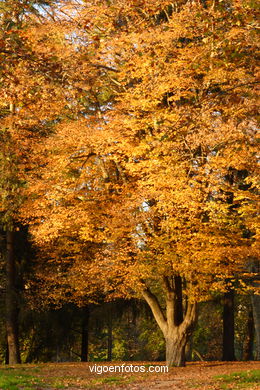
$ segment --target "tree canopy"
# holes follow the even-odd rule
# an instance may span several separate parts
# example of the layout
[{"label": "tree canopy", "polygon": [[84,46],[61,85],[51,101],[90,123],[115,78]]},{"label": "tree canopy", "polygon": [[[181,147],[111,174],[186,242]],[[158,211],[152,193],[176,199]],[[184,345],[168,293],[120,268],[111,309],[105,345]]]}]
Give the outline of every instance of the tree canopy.
[{"label": "tree canopy", "polygon": [[[30,233],[40,249],[40,277],[47,287],[42,289],[51,300],[71,299],[79,304],[100,294],[108,299],[135,296],[144,298],[150,306],[155,318],[165,337],[168,363],[183,364],[183,352],[196,318],[196,303],[209,297],[209,293],[237,288],[247,292],[252,286],[248,265],[257,255],[257,241],[259,233],[257,222],[258,167],[257,146],[257,50],[256,3],[251,1],[155,1],[145,0],[113,1],[30,2],[9,2],[3,13],[2,54],[11,60],[2,64],[1,116],[4,144],[1,153],[4,163],[1,212],[14,215],[30,224]],[[178,341],[180,353],[175,355],[171,352]],[[27,20],[25,25],[21,24],[21,15]],[[15,14],[18,18],[13,28]]]}]

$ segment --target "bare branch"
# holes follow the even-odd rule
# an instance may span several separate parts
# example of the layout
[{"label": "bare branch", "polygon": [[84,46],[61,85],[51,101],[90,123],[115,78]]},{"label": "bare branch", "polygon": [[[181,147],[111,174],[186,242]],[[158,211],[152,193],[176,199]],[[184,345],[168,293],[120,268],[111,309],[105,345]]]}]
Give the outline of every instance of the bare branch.
[{"label": "bare branch", "polygon": [[143,289],[142,294],[144,298],[150,307],[156,321],[165,336],[167,333],[168,327],[166,318],[156,296],[152,293],[148,287],[147,287]]}]

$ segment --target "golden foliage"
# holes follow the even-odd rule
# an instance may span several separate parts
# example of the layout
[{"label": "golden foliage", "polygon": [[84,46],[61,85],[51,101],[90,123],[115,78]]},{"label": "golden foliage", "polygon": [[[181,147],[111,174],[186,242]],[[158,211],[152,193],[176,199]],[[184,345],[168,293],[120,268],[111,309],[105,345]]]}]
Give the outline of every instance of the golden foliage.
[{"label": "golden foliage", "polygon": [[[21,213],[31,224],[31,231],[38,245],[45,246],[46,259],[71,259],[72,264],[66,270],[66,281],[78,298],[103,286],[103,293],[112,296],[140,293],[146,284],[158,289],[163,278],[183,277],[186,294],[193,300],[205,299],[209,292],[241,284],[243,290],[247,263],[256,256],[258,231],[257,218],[257,137],[256,117],[257,77],[255,12],[251,2],[234,0],[229,7],[226,2],[176,2],[175,7],[167,1],[115,1],[90,1],[68,6],[67,13],[70,17],[55,25],[50,21],[40,26],[34,24],[21,34],[39,61],[32,67],[33,57],[15,62],[15,70],[2,93],[12,90],[5,101],[14,101],[18,108],[16,128],[26,129],[26,124],[35,125],[47,120],[52,122],[53,132],[43,139],[33,143],[31,163],[40,165],[26,172],[27,198]],[[29,142],[27,133],[22,143]]]}]

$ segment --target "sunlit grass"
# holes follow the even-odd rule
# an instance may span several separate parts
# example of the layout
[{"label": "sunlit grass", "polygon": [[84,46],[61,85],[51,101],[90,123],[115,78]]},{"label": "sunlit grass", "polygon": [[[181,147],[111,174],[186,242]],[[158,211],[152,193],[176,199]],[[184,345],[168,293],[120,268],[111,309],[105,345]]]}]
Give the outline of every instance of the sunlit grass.
[{"label": "sunlit grass", "polygon": [[110,376],[112,377],[100,378],[92,381],[92,383],[115,384],[126,384],[134,382],[134,380],[137,378],[133,377],[125,377],[119,376],[121,377],[116,377]]},{"label": "sunlit grass", "polygon": [[238,389],[251,389],[253,385],[255,385],[260,384],[260,370],[251,370],[247,371],[235,373],[234,373],[227,375],[216,376],[215,379],[217,379],[220,383],[221,381],[221,388],[225,390],[231,389],[233,390]]},{"label": "sunlit grass", "polygon": [[31,375],[27,374],[23,371],[10,368],[1,370],[0,371],[0,389],[3,390],[18,390],[22,389],[25,390],[30,390],[35,389],[35,388],[40,382],[39,378],[37,378]]}]

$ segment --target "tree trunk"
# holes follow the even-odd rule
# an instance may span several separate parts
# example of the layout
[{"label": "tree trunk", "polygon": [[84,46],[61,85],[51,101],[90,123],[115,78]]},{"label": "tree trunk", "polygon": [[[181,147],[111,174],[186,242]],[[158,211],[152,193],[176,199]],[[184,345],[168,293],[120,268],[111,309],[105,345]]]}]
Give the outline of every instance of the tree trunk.
[{"label": "tree trunk", "polygon": [[112,361],[112,357],[113,343],[113,337],[112,330],[113,332],[112,321],[112,316],[111,307],[109,307],[108,316],[108,331],[107,348],[107,361]]},{"label": "tree trunk", "polygon": [[223,353],[222,360],[225,361],[234,361],[236,360],[235,356],[234,339],[234,290],[227,291],[229,292],[224,293],[223,308]]},{"label": "tree trunk", "polygon": [[167,364],[169,367],[174,366],[180,367],[185,366],[185,349],[188,339],[188,334],[185,332],[181,334],[176,330],[176,332],[172,332],[169,336],[165,337],[166,345],[166,360]]},{"label": "tree trunk", "polygon": [[251,307],[248,313],[247,328],[247,332],[244,343],[243,350],[243,360],[246,361],[253,360],[253,354],[254,334],[254,324],[253,311]]},{"label": "tree trunk", "polygon": [[20,357],[19,347],[18,326],[18,308],[16,288],[16,269],[14,249],[14,232],[9,230],[8,230],[6,234],[7,247],[6,260],[6,330],[8,350],[8,364],[17,364],[21,362]]},{"label": "tree trunk", "polygon": [[192,304],[188,302],[183,306],[182,285],[182,279],[178,276],[172,279],[172,286],[170,283],[171,278],[164,278],[164,285],[166,292],[166,314],[160,305],[156,296],[151,292],[149,288],[145,288],[142,292],[144,298],[150,307],[157,323],[163,333],[166,343],[166,363],[168,367],[175,366],[179,367],[185,365],[185,347],[191,335],[196,319],[196,304]]},{"label": "tree trunk", "polygon": [[87,306],[82,309],[82,324],[81,322],[82,330],[81,349],[81,362],[87,362],[88,360],[88,353],[89,325],[89,309]]},{"label": "tree trunk", "polygon": [[[256,340],[256,360],[260,360],[260,295],[253,294],[251,297],[252,306],[255,330]],[[250,266],[250,271],[254,273],[255,274],[253,278],[252,285],[257,288],[259,287],[260,275],[260,263],[259,259],[251,259]]]},{"label": "tree trunk", "polygon": [[253,312],[254,321],[256,338],[256,360],[260,360],[260,295],[253,294],[251,298],[252,302]]}]

